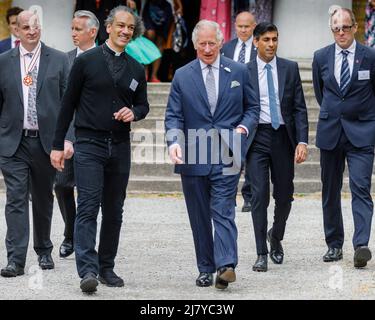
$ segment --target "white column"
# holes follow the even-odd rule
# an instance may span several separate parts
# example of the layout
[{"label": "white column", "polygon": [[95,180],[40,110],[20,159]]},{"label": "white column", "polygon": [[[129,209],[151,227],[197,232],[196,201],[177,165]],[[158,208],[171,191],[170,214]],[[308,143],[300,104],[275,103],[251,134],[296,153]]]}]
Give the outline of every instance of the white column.
[{"label": "white column", "polygon": [[44,42],[49,46],[64,51],[71,50],[74,46],[71,37],[71,22],[73,15],[75,4],[75,0],[63,0],[65,1],[57,0],[13,0],[13,6],[18,6],[24,9],[29,9],[33,5],[39,5],[42,9],[43,22],[42,41]]},{"label": "white column", "polygon": [[312,59],[314,51],[333,42],[333,37],[328,25],[329,19],[328,10],[331,5],[339,5],[348,8],[352,8],[352,0],[347,0],[274,0],[274,16],[273,21],[279,30],[279,42],[278,55],[281,57],[299,59]]}]

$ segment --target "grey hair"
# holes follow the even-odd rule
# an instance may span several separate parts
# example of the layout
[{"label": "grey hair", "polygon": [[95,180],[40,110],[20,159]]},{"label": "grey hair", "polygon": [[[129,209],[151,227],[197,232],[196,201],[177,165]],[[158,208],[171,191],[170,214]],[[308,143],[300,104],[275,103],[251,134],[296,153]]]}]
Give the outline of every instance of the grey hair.
[{"label": "grey hair", "polygon": [[144,26],[141,18],[138,15],[137,16],[133,10],[126,6],[121,5],[112,9],[109,14],[106,20],[105,21],[105,26],[107,26],[113,24],[115,16],[118,12],[122,11],[127,12],[133,16],[135,21],[135,25],[133,34],[132,38],[134,39],[140,36],[144,33]]},{"label": "grey hair", "polygon": [[202,20],[198,22],[194,29],[192,33],[192,41],[195,47],[196,47],[197,42],[198,38],[198,33],[201,28],[208,27],[214,29],[216,32],[216,37],[217,41],[221,44],[223,42],[224,38],[223,34],[218,23],[213,21],[207,20]]},{"label": "grey hair", "polygon": [[84,10],[79,10],[74,13],[74,18],[87,18],[87,20],[86,24],[89,29],[93,28],[96,29],[96,33],[97,35],[100,25],[99,21],[95,15],[95,14],[90,11]]},{"label": "grey hair", "polygon": [[342,12],[346,12],[350,16],[352,23],[352,25],[355,25],[357,23],[356,20],[355,16],[352,10],[347,8],[343,8],[338,6],[331,11],[333,12],[329,12],[330,16],[330,26],[332,26],[332,20],[335,15],[341,11]]}]

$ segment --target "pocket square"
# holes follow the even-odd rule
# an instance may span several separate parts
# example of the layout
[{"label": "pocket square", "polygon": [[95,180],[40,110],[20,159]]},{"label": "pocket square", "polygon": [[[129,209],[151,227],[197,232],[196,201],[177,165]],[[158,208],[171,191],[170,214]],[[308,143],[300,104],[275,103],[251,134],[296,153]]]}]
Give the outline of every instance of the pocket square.
[{"label": "pocket square", "polygon": [[240,86],[240,83],[237,81],[232,81],[231,84],[231,88],[234,88]]}]

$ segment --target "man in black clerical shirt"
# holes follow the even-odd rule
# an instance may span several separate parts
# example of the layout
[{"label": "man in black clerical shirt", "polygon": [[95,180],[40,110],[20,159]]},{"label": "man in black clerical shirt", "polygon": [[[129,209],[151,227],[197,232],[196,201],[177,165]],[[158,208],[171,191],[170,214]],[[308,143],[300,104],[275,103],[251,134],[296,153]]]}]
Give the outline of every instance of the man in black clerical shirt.
[{"label": "man in black clerical shirt", "polygon": [[[56,130],[51,155],[51,162],[58,171],[64,169],[64,137],[75,112],[75,130],[76,136],[74,166],[78,193],[74,243],[78,273],[81,279],[81,291],[89,293],[96,291],[98,281],[112,287],[124,286],[123,280],[113,272],[114,262],[117,251],[122,220],[123,207],[129,175],[131,154],[130,143],[130,122],[144,119],[150,109],[147,99],[145,74],[142,66],[123,51],[131,39],[140,35],[143,27],[140,19],[126,6],[118,6],[111,11],[106,21],[106,29],[110,37],[102,46],[95,48],[76,58],[72,67],[68,86],[64,96]],[[97,219],[100,204],[102,211],[102,219],[98,252],[95,250]]]}]

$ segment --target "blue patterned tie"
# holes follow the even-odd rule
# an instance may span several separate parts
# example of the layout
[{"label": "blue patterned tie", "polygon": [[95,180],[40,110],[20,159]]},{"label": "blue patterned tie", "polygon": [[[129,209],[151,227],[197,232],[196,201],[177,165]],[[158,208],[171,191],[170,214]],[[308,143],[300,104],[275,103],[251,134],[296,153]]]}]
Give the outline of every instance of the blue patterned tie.
[{"label": "blue patterned tie", "polygon": [[348,62],[347,57],[349,53],[349,51],[347,50],[343,50],[341,51],[342,55],[342,64],[341,68],[340,85],[340,90],[343,95],[346,89],[349,84],[350,80],[350,71]]},{"label": "blue patterned tie", "polygon": [[270,113],[271,119],[271,123],[272,127],[276,130],[280,127],[280,123],[277,109],[276,96],[275,90],[272,73],[272,66],[268,64],[267,63],[265,67],[267,71],[267,82],[268,86],[269,102]]},{"label": "blue patterned tie", "polygon": [[213,72],[212,67],[211,65],[207,65],[207,67],[209,71],[206,77],[206,88],[208,99],[210,106],[210,110],[212,115],[214,114],[216,107],[217,100],[216,95],[216,90],[214,73]]},{"label": "blue patterned tie", "polygon": [[246,46],[245,42],[243,42],[241,48],[239,55],[238,62],[243,63],[245,63],[245,54]]}]

